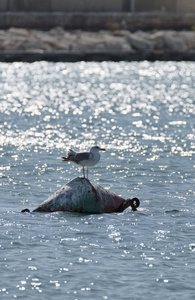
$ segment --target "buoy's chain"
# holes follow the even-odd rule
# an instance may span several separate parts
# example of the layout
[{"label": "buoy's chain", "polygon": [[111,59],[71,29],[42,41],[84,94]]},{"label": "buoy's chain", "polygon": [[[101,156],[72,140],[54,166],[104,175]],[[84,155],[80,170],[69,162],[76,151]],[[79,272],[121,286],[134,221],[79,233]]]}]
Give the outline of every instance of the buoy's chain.
[{"label": "buoy's chain", "polygon": [[130,205],[133,211],[136,211],[137,209],[138,206],[139,208],[140,202],[138,198],[134,198],[132,199],[128,199],[126,200],[130,200]]},{"label": "buoy's chain", "polygon": [[27,209],[23,209],[21,212],[23,213],[26,212],[30,213],[30,210],[26,208]]},{"label": "buoy's chain", "polygon": [[134,199],[127,198],[118,209],[117,212],[122,212],[127,208],[130,206],[131,206],[132,210],[132,211],[136,211],[138,206],[140,205],[140,202],[138,198],[132,198]]}]

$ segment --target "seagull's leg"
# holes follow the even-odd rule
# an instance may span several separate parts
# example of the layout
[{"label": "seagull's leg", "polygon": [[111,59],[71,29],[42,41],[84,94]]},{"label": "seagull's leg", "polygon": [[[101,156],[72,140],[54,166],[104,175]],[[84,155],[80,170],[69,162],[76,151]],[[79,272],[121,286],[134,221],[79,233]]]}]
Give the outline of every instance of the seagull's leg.
[{"label": "seagull's leg", "polygon": [[88,166],[87,168],[87,180],[88,178]]},{"label": "seagull's leg", "polygon": [[85,178],[84,165],[83,167],[83,177]]}]

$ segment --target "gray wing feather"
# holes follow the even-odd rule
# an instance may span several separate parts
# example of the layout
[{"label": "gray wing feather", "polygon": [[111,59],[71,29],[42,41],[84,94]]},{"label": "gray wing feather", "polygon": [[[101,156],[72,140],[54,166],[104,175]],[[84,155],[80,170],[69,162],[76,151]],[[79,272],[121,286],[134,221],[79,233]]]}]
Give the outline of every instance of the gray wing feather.
[{"label": "gray wing feather", "polygon": [[74,160],[77,164],[78,163],[83,160],[88,160],[90,157],[90,153],[86,152],[82,152],[84,153],[78,153],[74,156]]}]

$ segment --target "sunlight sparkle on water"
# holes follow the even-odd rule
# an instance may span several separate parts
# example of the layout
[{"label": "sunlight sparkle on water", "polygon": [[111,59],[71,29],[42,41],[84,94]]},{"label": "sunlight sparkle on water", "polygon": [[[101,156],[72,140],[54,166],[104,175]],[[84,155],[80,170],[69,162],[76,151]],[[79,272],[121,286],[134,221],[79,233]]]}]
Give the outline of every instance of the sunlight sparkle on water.
[{"label": "sunlight sparkle on water", "polygon": [[[194,215],[195,211],[194,172],[195,137],[194,114],[195,110],[194,93],[194,62],[157,62],[153,63],[145,62],[59,63],[37,62],[31,64],[18,62],[0,64],[0,86],[1,90],[0,103],[0,156],[1,160],[0,173],[1,201],[0,211],[1,249],[1,276],[0,299],[22,298],[32,300],[39,298],[61,300],[65,295],[69,300],[82,299],[126,299],[130,296],[137,299],[194,299]],[[106,149],[98,164],[89,170],[89,179],[95,182],[126,199],[136,197],[140,199],[141,204],[138,211],[132,212],[129,207],[122,213],[95,215],[84,215],[61,212],[42,214],[20,214],[21,209],[28,207],[31,211],[67,182],[75,177],[82,176],[81,168],[76,165],[63,163],[60,158],[71,148],[76,151],[84,151],[96,144]]]}]

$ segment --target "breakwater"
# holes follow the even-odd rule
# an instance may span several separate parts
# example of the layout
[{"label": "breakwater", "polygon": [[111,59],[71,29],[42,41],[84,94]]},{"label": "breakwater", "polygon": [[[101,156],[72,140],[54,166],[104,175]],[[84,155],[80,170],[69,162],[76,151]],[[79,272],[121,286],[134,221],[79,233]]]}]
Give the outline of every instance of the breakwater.
[{"label": "breakwater", "polygon": [[195,60],[195,31],[154,30],[148,32],[139,30],[135,32],[131,32],[127,30],[100,30],[96,32],[79,30],[66,30],[61,27],[56,27],[46,31],[32,29],[16,28],[13,27],[6,30],[0,30],[0,61],[33,61],[37,60],[58,61],[77,61],[82,60],[89,61],[93,60],[97,61],[110,60],[116,61],[125,60],[165,60]]},{"label": "breakwater", "polygon": [[135,60],[178,60],[195,61],[195,39],[194,22],[195,18],[193,13],[165,13],[161,12],[145,13],[87,13],[79,12],[75,13],[55,12],[4,12],[0,14],[0,61],[10,62],[15,61],[34,61],[38,60],[57,61],[78,61],[82,60],[89,61],[96,61],[111,60],[115,61],[126,60],[130,61]]}]

